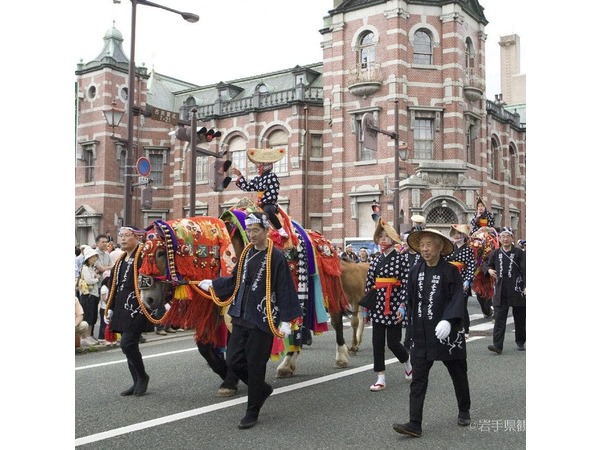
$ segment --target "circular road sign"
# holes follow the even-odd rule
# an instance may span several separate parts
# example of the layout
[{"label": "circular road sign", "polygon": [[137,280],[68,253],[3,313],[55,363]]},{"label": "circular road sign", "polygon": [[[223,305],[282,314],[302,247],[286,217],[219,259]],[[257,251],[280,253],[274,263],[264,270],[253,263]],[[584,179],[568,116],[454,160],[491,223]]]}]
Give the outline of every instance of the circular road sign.
[{"label": "circular road sign", "polygon": [[140,175],[145,177],[149,175],[151,171],[151,165],[149,159],[145,157],[140,157],[137,161],[136,166],[137,170]]}]

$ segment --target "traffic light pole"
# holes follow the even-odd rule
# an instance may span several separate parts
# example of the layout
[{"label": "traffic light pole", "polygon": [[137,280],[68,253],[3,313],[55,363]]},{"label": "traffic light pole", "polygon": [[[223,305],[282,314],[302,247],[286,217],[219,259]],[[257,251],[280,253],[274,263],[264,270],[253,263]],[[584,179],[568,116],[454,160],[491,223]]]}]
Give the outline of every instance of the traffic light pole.
[{"label": "traffic light pole", "polygon": [[189,217],[194,217],[196,214],[195,210],[196,196],[196,157],[197,135],[196,131],[197,129],[197,109],[193,107],[190,111],[191,119],[190,147],[190,189],[189,212]]}]

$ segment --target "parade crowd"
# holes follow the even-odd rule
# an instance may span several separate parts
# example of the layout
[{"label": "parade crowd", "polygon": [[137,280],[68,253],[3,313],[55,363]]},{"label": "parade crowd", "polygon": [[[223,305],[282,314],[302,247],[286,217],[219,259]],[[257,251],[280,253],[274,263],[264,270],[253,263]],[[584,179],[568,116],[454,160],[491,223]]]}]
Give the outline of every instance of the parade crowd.
[{"label": "parade crowd", "polygon": [[[487,209],[483,199],[478,199],[477,211],[469,224],[452,224],[446,233],[427,226],[425,217],[413,215],[411,229],[401,235],[380,216],[375,226],[373,241],[379,250],[370,255],[364,246],[356,255],[351,244],[338,251],[341,259],[369,265],[364,291],[363,313],[372,326],[373,369],[376,379],[368,388],[374,393],[386,390],[385,350],[389,349],[403,366],[410,393],[407,419],[391,426],[397,433],[420,438],[430,369],[437,360],[444,364],[451,378],[457,403],[457,425],[468,426],[471,422],[466,339],[470,331],[468,300],[475,293],[485,316],[494,316],[493,337],[488,349],[499,356],[505,349],[505,332],[510,307],[514,318],[516,350],[524,351],[526,340],[526,263],[525,240],[516,245],[512,228],[495,226],[494,217]],[[288,337],[302,322],[302,310],[284,254],[273,243],[270,232],[275,228],[278,240],[286,241],[290,237],[277,217],[279,182],[272,167],[283,155],[271,149],[252,149],[247,152],[250,160],[257,165],[259,176],[247,181],[238,169],[231,171],[239,177],[235,184],[242,190],[258,192],[257,204],[262,210],[248,212],[244,220],[248,242],[230,276],[200,281],[199,288],[222,300],[232,299],[228,312],[232,325],[224,354],[219,356],[211,349],[199,345],[199,351],[224,382],[223,388],[227,395],[235,395],[238,379],[248,386],[247,408],[237,428],[248,429],[257,425],[261,408],[274,390],[264,377],[275,337]],[[139,345],[149,324],[136,294],[134,274],[142,263],[137,253],[145,232],[129,225],[119,229],[117,245],[105,234],[98,235],[93,246],[83,245],[75,248],[75,323],[76,345],[93,345],[100,341],[118,342],[127,360],[133,384],[120,392],[120,396],[143,396],[150,382]],[[474,235],[484,230],[495,239],[495,246],[480,262],[469,244]],[[160,335],[169,332],[159,325],[154,331]],[[166,311],[156,311],[159,318]]]}]

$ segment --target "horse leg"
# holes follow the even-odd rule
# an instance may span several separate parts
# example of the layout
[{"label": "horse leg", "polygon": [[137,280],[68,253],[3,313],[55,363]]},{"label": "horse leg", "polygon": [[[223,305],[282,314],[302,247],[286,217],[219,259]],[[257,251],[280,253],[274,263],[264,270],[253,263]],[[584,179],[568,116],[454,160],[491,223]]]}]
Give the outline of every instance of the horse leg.
[{"label": "horse leg", "polygon": [[362,339],[363,327],[364,326],[363,321],[359,319],[357,312],[353,312],[351,317],[352,337],[352,345],[349,350],[353,353],[357,353]]},{"label": "horse leg", "polygon": [[276,378],[287,378],[292,377],[296,369],[296,363],[298,356],[299,352],[288,352],[281,364],[277,367]]},{"label": "horse leg", "polygon": [[348,367],[349,363],[349,358],[348,347],[347,347],[344,339],[342,317],[342,312],[330,313],[332,327],[333,327],[335,331],[337,347],[336,352],[335,367],[340,368],[344,368]]}]

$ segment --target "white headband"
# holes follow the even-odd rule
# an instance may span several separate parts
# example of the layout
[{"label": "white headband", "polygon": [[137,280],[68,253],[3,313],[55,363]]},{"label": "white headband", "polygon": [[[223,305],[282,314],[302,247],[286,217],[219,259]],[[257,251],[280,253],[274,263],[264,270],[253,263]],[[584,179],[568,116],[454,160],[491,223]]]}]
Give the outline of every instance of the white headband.
[{"label": "white headband", "polygon": [[248,226],[252,224],[261,224],[265,229],[269,228],[269,223],[265,214],[262,214],[259,218],[254,215],[250,215],[245,218],[245,225]]}]

